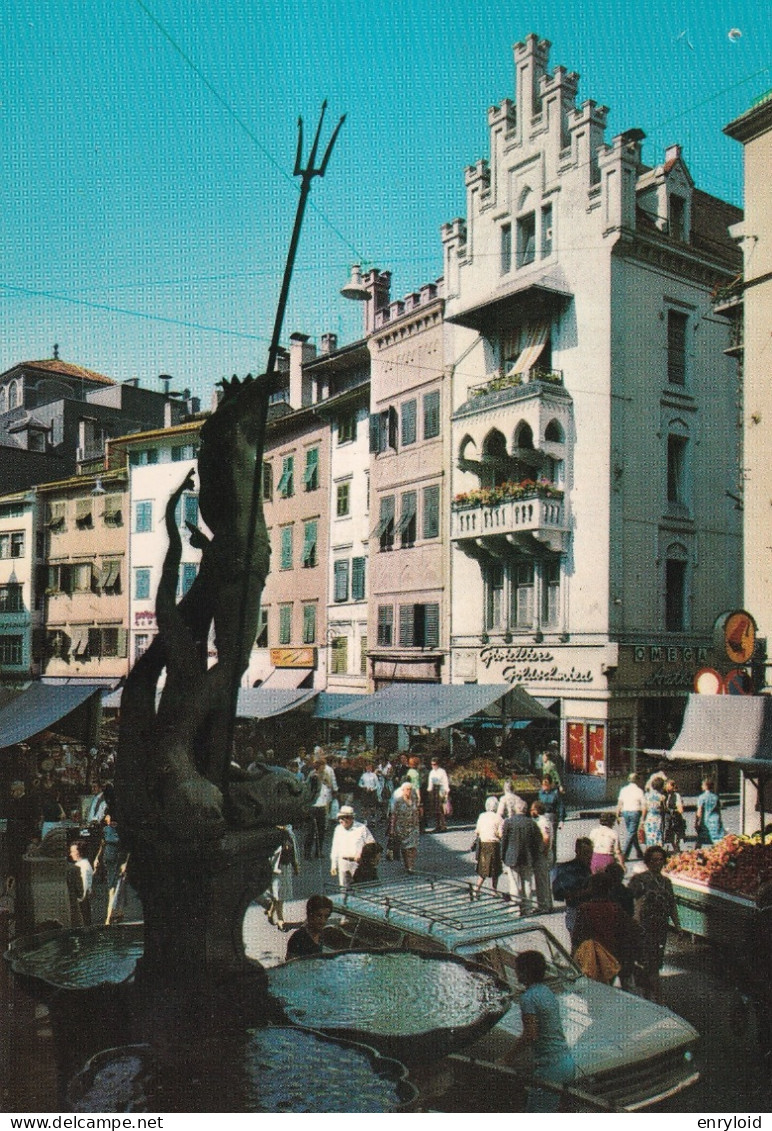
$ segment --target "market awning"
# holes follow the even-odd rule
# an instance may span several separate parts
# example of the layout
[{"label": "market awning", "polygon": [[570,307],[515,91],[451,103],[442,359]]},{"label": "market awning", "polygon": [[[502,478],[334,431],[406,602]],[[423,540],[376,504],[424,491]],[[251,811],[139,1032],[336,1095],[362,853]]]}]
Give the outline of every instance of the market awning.
[{"label": "market awning", "polygon": [[341,716],[337,713],[349,707],[356,708],[357,704],[369,696],[362,694],[321,691],[315,700],[313,713],[315,718],[328,719],[336,719]]},{"label": "market awning", "polygon": [[325,717],[372,723],[439,728],[449,727],[475,715],[493,714],[501,718],[555,718],[522,689],[506,684],[467,684],[453,685],[429,683],[399,683],[384,687],[372,695],[357,697],[357,701],[328,712]]},{"label": "market awning", "polygon": [[264,684],[257,688],[240,689],[238,695],[237,716],[243,718],[255,718],[262,719],[278,716],[304,705],[314,698],[319,692],[313,689],[266,688]]},{"label": "market awning", "polygon": [[646,750],[645,753],[670,759],[697,762],[725,761],[732,763],[747,771],[772,773],[772,697],[764,695],[710,695],[693,693],[689,695],[681,731],[670,750]]},{"label": "market awning", "polygon": [[0,707],[0,750],[21,742],[44,730],[50,729],[53,724],[68,715],[92,696],[101,694],[104,688],[89,684],[72,684],[57,686],[48,684],[34,683]]},{"label": "market awning", "polygon": [[260,685],[261,688],[290,689],[299,688],[312,672],[313,668],[275,668]]}]

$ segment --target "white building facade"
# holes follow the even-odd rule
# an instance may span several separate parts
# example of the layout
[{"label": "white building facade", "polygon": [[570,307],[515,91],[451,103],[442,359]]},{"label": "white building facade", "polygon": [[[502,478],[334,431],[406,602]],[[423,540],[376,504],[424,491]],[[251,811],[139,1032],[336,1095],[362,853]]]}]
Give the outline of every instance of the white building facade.
[{"label": "white building facade", "polygon": [[444,226],[447,363],[453,375],[451,561],[451,677],[454,682],[511,682],[552,703],[561,720],[561,748],[577,797],[611,796],[637,749],[669,744],[697,670],[711,661],[712,625],[718,612],[740,600],[741,536],[737,511],[727,494],[736,484],[738,451],[737,379],[734,363],[724,355],[729,325],[712,311],[711,291],[736,273],[736,251],[725,230],[740,212],[695,188],[678,146],[669,148],[662,165],[650,169],[641,162],[642,131],[631,130],[605,143],[606,108],[588,100],[577,107],[578,76],[560,67],[548,73],[549,44],[532,35],[515,46],[516,98],[489,110],[491,158],[466,170],[467,216]]}]

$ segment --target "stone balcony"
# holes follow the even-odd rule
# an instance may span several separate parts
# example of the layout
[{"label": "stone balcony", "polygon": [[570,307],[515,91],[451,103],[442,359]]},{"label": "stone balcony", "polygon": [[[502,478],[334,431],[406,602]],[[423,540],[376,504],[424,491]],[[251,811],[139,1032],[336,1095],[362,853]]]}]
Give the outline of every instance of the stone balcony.
[{"label": "stone balcony", "polygon": [[569,531],[566,519],[565,503],[562,497],[551,497],[534,493],[528,496],[507,499],[491,504],[454,502],[451,523],[451,539],[459,544],[472,543],[481,548],[493,548],[493,539],[505,539],[509,544],[527,546],[533,539],[557,553],[565,551]]}]

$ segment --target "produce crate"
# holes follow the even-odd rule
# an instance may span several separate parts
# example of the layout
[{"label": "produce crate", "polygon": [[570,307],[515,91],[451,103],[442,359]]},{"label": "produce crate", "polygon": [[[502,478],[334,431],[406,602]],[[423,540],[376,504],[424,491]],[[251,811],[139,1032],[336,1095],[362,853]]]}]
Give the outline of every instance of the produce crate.
[{"label": "produce crate", "polygon": [[689,933],[726,947],[736,947],[743,944],[749,927],[757,912],[757,906],[753,899],[735,895],[712,888],[705,884],[671,873],[667,877],[672,881],[681,925]]}]

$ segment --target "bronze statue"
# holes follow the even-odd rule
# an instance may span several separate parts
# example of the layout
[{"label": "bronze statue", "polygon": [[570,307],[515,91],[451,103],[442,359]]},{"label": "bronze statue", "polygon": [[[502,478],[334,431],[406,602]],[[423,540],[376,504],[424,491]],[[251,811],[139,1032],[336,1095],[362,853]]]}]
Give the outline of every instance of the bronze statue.
[{"label": "bronze statue", "polygon": [[[176,595],[182,543],[174,512],[183,492],[193,487],[192,471],[172,495],[165,510],[169,543],[156,600],[158,635],[132,668],[123,690],[116,782],[121,830],[131,854],[130,877],[143,902],[146,936],[144,968],[147,977],[171,967],[182,977],[199,975],[215,954],[217,976],[247,965],[239,932],[245,906],[268,885],[270,853],[276,845],[276,825],[298,820],[306,806],[305,788],[289,771],[268,767],[257,777],[234,773],[230,766],[234,692],[246,667],[257,628],[260,600],[269,564],[270,549],[258,490],[256,507],[252,495],[255,467],[262,467],[261,417],[266,408],[267,382],[250,378],[226,382],[218,410],[203,424],[198,462],[200,513],[212,537],[191,526],[192,541],[203,550],[199,572],[188,593],[177,604]],[[213,631],[218,661],[208,666],[208,640]],[[167,678],[158,696],[159,681],[164,670]]]}]

